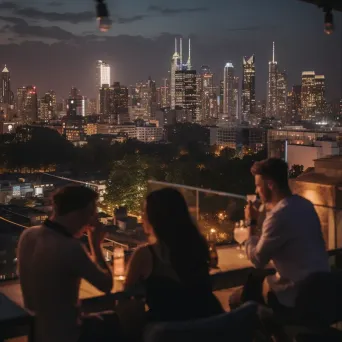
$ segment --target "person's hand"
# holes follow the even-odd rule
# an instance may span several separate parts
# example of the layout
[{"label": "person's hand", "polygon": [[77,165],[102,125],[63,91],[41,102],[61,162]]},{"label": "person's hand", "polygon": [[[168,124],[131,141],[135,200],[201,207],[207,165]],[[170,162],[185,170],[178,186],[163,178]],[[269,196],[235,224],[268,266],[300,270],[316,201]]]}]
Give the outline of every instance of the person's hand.
[{"label": "person's hand", "polygon": [[259,213],[258,209],[254,206],[252,202],[248,202],[248,204],[246,206],[244,211],[245,215],[245,220],[249,222],[253,220],[258,220],[259,214]]}]

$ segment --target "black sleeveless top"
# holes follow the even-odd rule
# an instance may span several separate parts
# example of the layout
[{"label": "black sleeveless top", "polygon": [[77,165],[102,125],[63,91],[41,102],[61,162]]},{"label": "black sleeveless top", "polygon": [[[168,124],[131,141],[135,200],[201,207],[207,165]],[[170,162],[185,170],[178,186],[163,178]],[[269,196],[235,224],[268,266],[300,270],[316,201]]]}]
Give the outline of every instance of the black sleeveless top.
[{"label": "black sleeveless top", "polygon": [[153,262],[151,275],[145,280],[146,292],[146,301],[149,308],[149,319],[153,321],[177,321],[188,320],[207,317],[222,313],[223,310],[219,302],[212,292],[211,288],[207,279],[203,279],[203,284],[200,280],[196,285],[188,286],[177,279],[177,275],[174,277],[167,275],[167,272],[163,272],[163,267],[169,267],[160,260],[152,245],[148,246]]}]

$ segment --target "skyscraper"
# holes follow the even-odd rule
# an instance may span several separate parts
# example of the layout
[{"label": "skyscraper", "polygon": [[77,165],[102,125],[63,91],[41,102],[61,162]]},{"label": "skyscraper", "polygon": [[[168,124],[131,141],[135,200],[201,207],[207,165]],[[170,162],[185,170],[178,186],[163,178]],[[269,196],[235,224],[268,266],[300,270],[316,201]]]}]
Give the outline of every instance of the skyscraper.
[{"label": "skyscraper", "polygon": [[169,101],[170,92],[169,83],[167,78],[164,78],[163,80],[163,84],[160,88],[161,98],[161,102],[160,104],[161,108],[165,108],[170,106],[170,99]]},{"label": "skyscraper", "polygon": [[111,69],[109,64],[104,61],[100,60],[98,60],[96,66],[96,88],[98,89],[102,87],[102,86],[106,84],[110,85],[111,83]]},{"label": "skyscraper", "polygon": [[100,90],[100,114],[104,115],[110,118],[111,123],[120,124],[129,121],[128,104],[128,88],[124,86],[120,85],[120,82],[114,82],[113,86],[110,87],[104,84]]},{"label": "skyscraper", "polygon": [[155,113],[157,109],[157,93],[156,82],[149,77],[147,84],[148,94],[148,113],[149,119],[154,119],[155,117]]},{"label": "skyscraper", "polygon": [[24,113],[24,108],[26,96],[26,92],[27,92],[26,86],[21,87],[17,88],[17,107],[18,115],[19,117],[23,117]]},{"label": "skyscraper", "polygon": [[31,85],[26,87],[24,103],[24,112],[23,114],[24,118],[24,122],[29,123],[36,122],[38,118],[38,101],[36,87]]},{"label": "skyscraper", "polygon": [[175,38],[175,52],[172,57],[171,61],[170,80],[170,95],[171,109],[175,109],[176,103],[176,72],[179,71],[186,70],[190,70],[192,69],[191,60],[191,42],[189,38],[189,50],[188,59],[186,64],[183,64],[183,53],[182,38],[180,38],[180,52],[178,55],[177,42],[177,38]]},{"label": "skyscraper", "polygon": [[272,61],[269,62],[268,76],[267,89],[267,104],[266,115],[269,117],[278,117],[277,112],[278,103],[277,90],[277,86],[278,68],[277,61],[275,61],[275,45],[273,41],[273,48]]},{"label": "skyscraper", "polygon": [[176,73],[179,69],[180,67],[180,56],[177,51],[177,38],[175,38],[175,51],[172,57],[171,61],[170,80],[170,93],[171,101],[170,99],[171,105],[171,109],[175,109],[176,103]]},{"label": "skyscraper", "polygon": [[0,103],[4,104],[13,105],[14,97],[12,90],[11,92],[10,79],[10,73],[8,69],[5,64],[5,66],[3,70],[2,69],[1,78],[1,86],[0,99]]},{"label": "skyscraper", "polygon": [[46,121],[50,120],[54,118],[56,114],[56,95],[54,91],[50,90],[49,92],[45,93],[45,95],[40,99],[39,110],[40,115],[40,119]]},{"label": "skyscraper", "polygon": [[100,104],[99,114],[100,114],[104,116],[109,116],[110,114],[114,114],[114,109],[113,96],[114,98],[113,91],[114,91],[108,84],[104,84],[99,90],[99,94]]},{"label": "skyscraper", "polygon": [[315,77],[315,72],[313,71],[303,71],[302,74],[301,100],[302,114],[302,119],[305,120],[312,120],[316,117],[315,116],[314,114],[316,105],[315,88],[316,84]]},{"label": "skyscraper", "polygon": [[242,92],[242,120],[247,120],[250,118],[255,116],[256,112],[255,86],[255,79],[256,75],[255,66],[255,56],[253,55],[250,57],[243,57],[243,69]]},{"label": "skyscraper", "polygon": [[315,118],[316,120],[320,120],[324,118],[326,113],[325,114],[326,108],[325,87],[325,76],[323,75],[315,75],[315,100],[316,104],[315,111]]},{"label": "skyscraper", "polygon": [[85,104],[84,97],[79,94],[79,90],[77,89],[78,88],[72,87],[70,92],[69,97],[67,100],[67,115],[72,117],[79,116],[84,116],[85,114]]},{"label": "skyscraper", "polygon": [[236,119],[240,119],[239,116],[240,109],[239,98],[240,100],[239,93],[239,77],[235,76],[234,78],[233,85],[233,95],[234,103],[233,107],[234,107],[233,117]]},{"label": "skyscraper", "polygon": [[185,113],[186,117],[184,121],[195,122],[200,122],[199,107],[198,102],[197,79],[196,70],[187,70],[185,69],[176,71],[175,76],[175,89],[176,101],[175,106],[183,108]]},{"label": "skyscraper", "polygon": [[223,107],[223,113],[228,115],[232,117],[236,115],[236,109],[234,106],[235,101],[234,100],[234,68],[233,64],[229,62],[225,64],[224,71],[224,82],[223,87],[224,85]]},{"label": "skyscraper", "polygon": [[292,90],[288,93],[287,104],[287,116],[286,123],[289,124],[293,124],[298,121],[300,120],[301,100],[301,85],[293,85]]},{"label": "skyscraper", "polygon": [[282,122],[286,122],[287,104],[287,76],[286,71],[282,71],[284,72],[278,72],[277,79],[277,116]]},{"label": "skyscraper", "polygon": [[97,103],[97,111],[98,113],[100,109],[100,105],[99,90],[103,85],[108,85],[108,87],[111,83],[111,69],[109,64],[104,61],[100,60],[99,59],[96,63],[96,83]]},{"label": "skyscraper", "polygon": [[213,91],[213,74],[211,71],[209,66],[202,66],[201,71],[199,77],[199,86],[198,88],[200,105],[201,117],[201,121],[206,120],[213,116],[213,97],[215,97]]},{"label": "skyscraper", "polygon": [[224,81],[222,80],[220,81],[219,92],[219,113],[222,114],[223,112],[223,104],[224,100],[223,102],[224,96]]}]

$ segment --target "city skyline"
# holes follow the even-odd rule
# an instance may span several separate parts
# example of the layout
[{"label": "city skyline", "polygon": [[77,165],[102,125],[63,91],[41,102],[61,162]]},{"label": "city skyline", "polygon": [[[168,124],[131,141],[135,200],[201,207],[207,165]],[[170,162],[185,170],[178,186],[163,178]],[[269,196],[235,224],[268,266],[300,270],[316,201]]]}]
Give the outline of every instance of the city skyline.
[{"label": "city skyline", "polygon": [[227,4],[221,1],[217,7],[202,1],[174,1],[172,6],[158,6],[146,0],[138,2],[132,0],[128,4],[121,1],[109,5],[114,22],[113,28],[106,34],[102,35],[96,29],[94,4],[90,2],[65,3],[61,1],[60,6],[50,6],[48,2],[33,1],[31,11],[21,2],[12,3],[0,2],[0,6],[5,16],[1,17],[2,31],[0,42],[3,46],[3,52],[0,58],[0,65],[7,64],[12,73],[12,89],[27,84],[35,84],[38,89],[55,89],[57,94],[66,97],[69,86],[76,86],[89,97],[94,97],[89,79],[94,79],[93,62],[99,59],[106,60],[113,68],[112,80],[128,85],[151,75],[159,84],[169,69],[169,59],[173,49],[172,42],[175,36],[191,37],[193,49],[193,66],[197,71],[202,64],[209,65],[216,76],[228,60],[236,66],[236,75],[242,76],[242,56],[256,55],[256,68],[258,75],[256,82],[256,95],[259,100],[265,98],[265,84],[267,80],[267,70],[271,52],[269,48],[272,41],[276,42],[278,59],[288,72],[288,81],[289,87],[300,82],[302,70],[314,70],[318,73],[326,75],[328,99],[340,97],[341,73],[334,70],[339,67],[341,58],[340,43],[340,16],[335,15],[336,29],[333,35],[327,37],[323,32],[323,16],[322,11],[313,6],[293,0],[265,1],[257,7],[249,0]]}]

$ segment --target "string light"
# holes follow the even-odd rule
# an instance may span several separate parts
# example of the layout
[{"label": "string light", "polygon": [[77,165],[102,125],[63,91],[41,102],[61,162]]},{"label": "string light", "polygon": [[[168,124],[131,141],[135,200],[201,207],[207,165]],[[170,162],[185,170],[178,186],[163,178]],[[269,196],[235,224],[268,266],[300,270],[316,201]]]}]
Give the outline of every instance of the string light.
[{"label": "string light", "polygon": [[325,14],[324,23],[324,32],[328,35],[332,34],[334,29],[333,16],[332,10],[331,8],[327,8],[325,9],[324,10]]},{"label": "string light", "polygon": [[106,32],[111,28],[112,22],[110,18],[109,17],[109,12],[104,0],[96,0],[97,5],[96,6],[96,15],[100,31],[102,32]]}]

